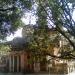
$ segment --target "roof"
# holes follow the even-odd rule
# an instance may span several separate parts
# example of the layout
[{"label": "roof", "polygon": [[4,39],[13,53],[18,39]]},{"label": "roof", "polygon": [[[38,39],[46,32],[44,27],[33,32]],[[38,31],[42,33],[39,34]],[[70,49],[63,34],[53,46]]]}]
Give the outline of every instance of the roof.
[{"label": "roof", "polygon": [[28,42],[27,38],[23,38],[18,37],[14,38],[11,42],[11,44],[10,44],[12,49],[16,49],[21,50],[25,48],[26,48],[26,47],[28,43]]}]

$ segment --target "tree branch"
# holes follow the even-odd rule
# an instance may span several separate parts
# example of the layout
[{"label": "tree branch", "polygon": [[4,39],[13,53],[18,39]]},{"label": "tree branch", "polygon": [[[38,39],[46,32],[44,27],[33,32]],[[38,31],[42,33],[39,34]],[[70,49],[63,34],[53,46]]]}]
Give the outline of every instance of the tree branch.
[{"label": "tree branch", "polygon": [[10,7],[12,8],[8,8],[6,9],[0,8],[0,13],[2,10],[2,12],[10,10],[11,11],[15,9],[15,7]]},{"label": "tree branch", "polygon": [[56,58],[57,60],[57,58],[62,59],[75,59],[75,56],[71,54],[68,54],[68,53],[64,55],[59,56],[53,55],[49,53],[46,53],[46,55],[48,55],[52,57],[52,58]]},{"label": "tree branch", "polygon": [[[61,30],[59,26],[55,23],[54,22],[51,18],[42,4],[40,3],[41,6],[44,10],[48,16],[51,22],[57,26],[56,30],[64,36],[69,42],[74,49],[75,49],[75,45],[74,44],[66,34]],[[71,50],[73,51],[66,52],[69,53],[74,52],[75,50]]]}]

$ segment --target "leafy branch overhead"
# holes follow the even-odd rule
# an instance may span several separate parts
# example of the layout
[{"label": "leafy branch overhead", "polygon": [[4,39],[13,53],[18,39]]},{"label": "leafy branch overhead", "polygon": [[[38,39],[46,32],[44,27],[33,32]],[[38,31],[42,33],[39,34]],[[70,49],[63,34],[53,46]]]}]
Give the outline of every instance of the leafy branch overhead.
[{"label": "leafy branch overhead", "polygon": [[19,27],[17,26],[22,26],[23,24],[21,20],[21,18],[25,12],[31,9],[32,4],[31,0],[0,0],[0,37],[2,37],[2,38],[6,36],[17,29]]},{"label": "leafy branch overhead", "polygon": [[[73,52],[74,50],[75,52],[75,41],[74,43],[75,37],[75,22],[73,18],[72,17],[75,6],[75,1],[73,0],[72,1],[68,0],[45,0],[47,1],[43,0],[42,1],[40,0],[39,1],[41,7],[42,7],[46,14],[48,18],[48,20],[50,27],[54,28],[60,33],[68,40],[71,45],[72,47],[73,45],[73,50],[70,52],[69,53]],[[64,29],[65,27],[65,31]],[[68,37],[69,36],[71,37]],[[72,38],[74,39],[71,39]]]}]

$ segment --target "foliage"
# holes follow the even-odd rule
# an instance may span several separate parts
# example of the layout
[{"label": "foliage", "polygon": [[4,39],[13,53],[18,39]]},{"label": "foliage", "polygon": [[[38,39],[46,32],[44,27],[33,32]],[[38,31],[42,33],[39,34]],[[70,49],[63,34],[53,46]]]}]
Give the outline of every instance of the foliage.
[{"label": "foliage", "polygon": [[[43,8],[41,6],[39,2],[37,10],[37,14],[38,18],[37,23],[38,27],[37,25],[34,29],[34,33],[33,33],[31,42],[29,44],[30,51],[31,49],[33,51],[35,55],[41,55],[39,54],[43,55],[47,53],[52,53],[53,52],[53,48],[56,47],[58,47],[59,43],[59,34],[58,34],[56,30],[55,32],[55,28],[53,29],[49,29],[47,22],[47,15]],[[23,30],[26,32],[27,29]]]},{"label": "foliage", "polygon": [[23,22],[22,24],[21,18],[26,11],[27,13],[28,9],[29,11],[32,5],[31,0],[0,0],[0,38],[6,37],[6,36],[12,32],[13,34],[13,30],[14,31],[19,27],[17,26],[22,26]]},{"label": "foliage", "polygon": [[44,29],[39,28],[35,28],[37,29],[34,29],[34,33],[33,34],[30,42],[29,43],[29,49],[33,51],[32,52],[36,55],[41,55],[39,54],[43,55],[48,54],[46,53],[52,54],[54,47],[58,48],[59,44],[59,39],[60,37],[58,33],[56,32],[58,31],[51,30],[50,31],[48,27],[48,29],[42,28]]},{"label": "foliage", "polygon": [[[53,28],[54,28],[66,38],[69,42],[72,47],[73,45],[73,50],[72,51],[68,51],[64,52],[64,54],[69,55],[71,55],[74,50],[75,52],[75,41],[74,43],[75,38],[75,22],[72,17],[73,12],[75,7],[75,1],[74,0],[70,1],[72,0],[45,0],[47,1],[43,0],[42,1],[40,0],[39,1],[40,5],[45,12],[48,18],[49,25]],[[73,37],[74,39],[70,39]],[[66,30],[64,30],[65,27]],[[68,37],[69,36],[71,37]]]},{"label": "foliage", "polygon": [[0,55],[4,55],[8,54],[11,49],[10,48],[8,45],[2,45],[4,44],[0,45]]},{"label": "foliage", "polygon": [[[36,54],[37,53],[38,54],[43,50],[45,50],[46,51],[48,43],[48,39],[47,41],[48,37],[48,34],[45,34],[49,31],[47,30],[48,26],[47,25],[46,14],[43,9],[43,8],[40,7],[40,3],[37,9],[37,14],[38,18],[37,23],[38,25],[35,29],[34,27],[34,32],[32,38],[32,42],[30,43],[30,47],[35,53]],[[42,25],[43,25],[43,26],[42,27]]]}]

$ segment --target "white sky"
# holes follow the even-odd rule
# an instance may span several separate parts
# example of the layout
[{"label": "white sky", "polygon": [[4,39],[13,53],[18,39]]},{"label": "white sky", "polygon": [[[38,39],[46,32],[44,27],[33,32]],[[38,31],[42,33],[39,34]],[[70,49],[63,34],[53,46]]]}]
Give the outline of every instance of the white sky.
[{"label": "white sky", "polygon": [[25,13],[25,15],[21,20],[26,24],[24,25],[32,24],[36,24],[36,16],[31,14],[32,13]]},{"label": "white sky", "polygon": [[15,33],[16,34],[12,34],[6,38],[8,42],[9,41],[13,40],[13,38],[18,37],[22,37],[22,28],[18,29]]},{"label": "white sky", "polygon": [[73,13],[73,17],[72,15],[74,22],[75,20],[75,10]]}]

